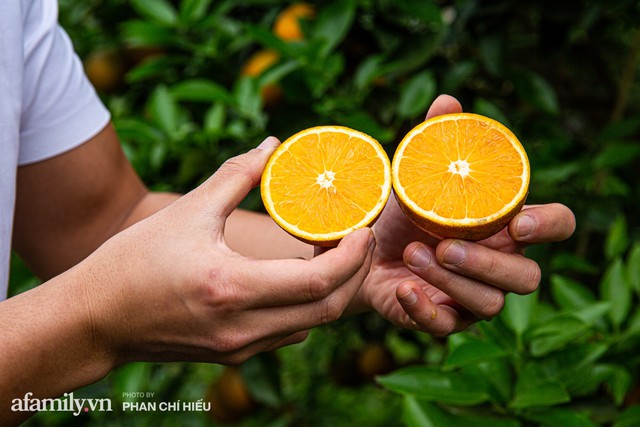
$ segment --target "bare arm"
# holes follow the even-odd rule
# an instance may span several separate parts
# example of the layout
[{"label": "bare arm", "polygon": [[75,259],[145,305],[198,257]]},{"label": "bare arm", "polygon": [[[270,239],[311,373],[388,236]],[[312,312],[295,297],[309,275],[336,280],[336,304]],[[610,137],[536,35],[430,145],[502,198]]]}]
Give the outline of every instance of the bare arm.
[{"label": "bare arm", "polygon": [[[0,404],[0,419],[4,426],[19,422],[31,414],[11,411],[12,401],[32,392],[34,398],[53,397],[98,380],[116,366],[133,360],[180,360],[239,363],[258,352],[301,341],[309,328],[337,319],[343,313],[368,273],[375,244],[370,230],[362,230],[344,239],[339,247],[311,260],[259,260],[238,255],[227,244],[224,234],[227,217],[258,181],[265,163],[278,142],[272,139],[265,145],[227,162],[204,184],[183,197],[160,196],[171,204],[133,225],[136,219],[150,215],[156,209],[145,200],[147,190],[131,181],[133,191],[97,162],[84,172],[109,179],[79,179],[83,165],[76,165],[80,151],[96,149],[90,144],[49,161],[66,164],[66,169],[53,165],[40,165],[46,170],[75,175],[81,198],[70,183],[51,174],[47,179],[50,191],[60,184],[66,191],[51,195],[31,175],[39,201],[30,207],[42,208],[39,214],[29,213],[24,179],[21,183],[21,210],[29,218],[21,218],[16,243],[23,255],[42,275],[51,275],[91,253],[83,261],[36,288],[0,303]],[[66,215],[75,214],[86,236],[76,232]],[[52,238],[64,239],[65,235],[82,250],[73,249],[73,245],[48,241]],[[129,173],[126,165],[111,165],[124,174]],[[84,211],[73,212],[89,202],[97,204]],[[127,213],[119,216],[108,200]],[[114,199],[93,193],[98,190],[114,195]],[[58,260],[48,261],[46,247]],[[109,218],[120,218],[117,227],[110,224]],[[112,234],[132,223],[129,227],[100,244]],[[54,230],[47,230],[47,215]],[[57,212],[55,201],[65,214]],[[263,216],[247,216],[259,221]],[[246,227],[248,234],[258,229]]]},{"label": "bare arm", "polygon": [[[15,214],[14,247],[34,272],[44,279],[48,279],[67,270],[87,256],[111,236],[172,203],[179,198],[179,194],[150,192],[140,180],[123,153],[116,133],[110,124],[89,141],[77,148],[54,158],[19,168],[18,174],[18,189]],[[257,258],[271,258],[310,257],[313,251],[311,247],[296,240],[284,232],[266,215],[238,210],[228,218],[225,235],[229,246],[240,253]]]}]

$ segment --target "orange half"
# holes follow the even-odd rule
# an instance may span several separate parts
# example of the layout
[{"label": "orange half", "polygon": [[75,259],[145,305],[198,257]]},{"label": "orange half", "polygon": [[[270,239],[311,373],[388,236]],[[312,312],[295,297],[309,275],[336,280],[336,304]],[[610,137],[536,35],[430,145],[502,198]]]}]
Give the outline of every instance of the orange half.
[{"label": "orange half", "polygon": [[380,214],[388,199],[391,189],[391,175],[389,158],[380,144],[370,136],[358,131],[342,126],[319,126],[304,130],[290,137],[279,146],[269,160],[262,175],[261,194],[265,208],[274,221],[290,234],[305,242],[321,246],[332,246],[352,231],[371,225]]},{"label": "orange half", "polygon": [[493,119],[470,113],[456,113],[434,117],[418,125],[407,134],[399,145],[393,159],[392,170],[393,187],[398,201],[403,210],[417,226],[437,236],[475,240],[484,239],[500,231],[521,210],[527,196],[530,177],[530,166],[525,150],[514,134],[506,127]]}]

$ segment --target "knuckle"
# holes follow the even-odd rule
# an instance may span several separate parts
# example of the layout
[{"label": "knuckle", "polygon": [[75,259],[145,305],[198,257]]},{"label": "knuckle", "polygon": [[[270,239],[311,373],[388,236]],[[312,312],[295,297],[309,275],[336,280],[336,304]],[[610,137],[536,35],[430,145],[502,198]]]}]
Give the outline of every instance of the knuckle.
[{"label": "knuckle", "polygon": [[532,261],[530,265],[525,269],[522,275],[523,279],[523,284],[521,294],[528,294],[532,293],[537,290],[538,287],[541,280],[541,270],[538,264]]},{"label": "knuckle", "polygon": [[319,320],[320,324],[327,324],[336,320],[339,319],[343,312],[344,308],[340,301],[337,301],[336,298],[325,298],[320,305],[320,309]]},{"label": "knuckle", "polygon": [[249,164],[243,156],[232,157],[224,162],[216,173],[223,179],[229,178],[240,179],[247,181],[253,182],[254,180],[253,168],[249,167]]},{"label": "knuckle", "polygon": [[332,287],[332,281],[327,276],[317,272],[313,272],[309,278],[307,286],[308,288],[307,292],[310,300],[315,301],[320,300],[326,297],[330,294]]},{"label": "knuckle", "polygon": [[229,332],[221,332],[214,337],[212,342],[210,348],[213,352],[220,354],[230,354],[235,352],[240,349],[239,341],[235,333]]},{"label": "knuckle", "polygon": [[487,300],[483,307],[482,306],[481,317],[485,319],[490,319],[496,316],[500,313],[504,306],[505,302],[505,297],[503,292],[494,288],[489,290],[487,294]]}]

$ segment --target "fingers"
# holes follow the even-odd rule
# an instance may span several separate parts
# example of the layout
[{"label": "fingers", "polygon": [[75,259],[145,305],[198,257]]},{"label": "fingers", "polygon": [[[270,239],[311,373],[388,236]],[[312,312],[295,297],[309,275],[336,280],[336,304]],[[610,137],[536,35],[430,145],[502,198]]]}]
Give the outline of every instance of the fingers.
[{"label": "fingers", "polygon": [[426,118],[427,119],[440,115],[452,113],[458,113],[462,112],[462,107],[460,103],[453,97],[449,95],[444,94],[437,97],[432,104],[427,113]]},{"label": "fingers", "polygon": [[240,289],[239,293],[243,294],[243,304],[248,308],[275,307],[286,305],[310,303],[319,301],[329,296],[357,274],[370,259],[375,245],[373,234],[368,227],[355,231],[342,239],[338,246],[308,261],[299,259],[259,261],[246,259],[242,261],[234,281],[240,286],[250,286],[251,289]]},{"label": "fingers", "polygon": [[439,263],[449,270],[491,285],[506,291],[522,294],[527,294],[537,290],[541,277],[541,272],[537,263],[530,259],[519,255],[497,251],[473,242],[454,240],[445,240],[436,247],[436,256]]},{"label": "fingers", "polygon": [[412,281],[408,281],[400,284],[396,290],[396,298],[407,315],[403,321],[402,326],[409,329],[417,329],[421,331],[429,333],[435,336],[445,336],[464,329],[472,323],[472,319],[466,319],[461,316],[459,311],[445,304],[436,304],[418,284]]},{"label": "fingers", "polygon": [[559,203],[531,206],[526,207],[510,221],[508,228],[509,233],[512,238],[517,241],[529,243],[556,242],[564,240],[570,237],[575,230],[576,224],[575,216],[569,208]]},{"label": "fingers", "polygon": [[206,191],[210,197],[208,203],[214,214],[226,218],[246,196],[250,190],[258,184],[267,161],[280,143],[275,137],[268,137],[256,148],[244,154],[229,159],[201,186],[201,190]]},{"label": "fingers", "polygon": [[405,263],[412,272],[433,286],[439,289],[460,305],[468,310],[479,318],[485,319],[492,318],[500,312],[504,304],[504,293],[501,289],[471,278],[450,271],[438,264],[433,249],[415,241],[407,247],[403,255]]},{"label": "fingers", "polygon": [[[305,330],[337,320],[342,314],[360,288],[370,269],[372,256],[375,243],[372,243],[366,251],[366,256],[358,269],[345,275],[341,274],[332,281],[323,280],[323,291],[319,286],[313,294],[309,294],[307,285],[299,285],[295,283],[282,282],[281,287],[290,288],[289,297],[285,299],[287,305],[270,305],[250,310],[253,314],[244,325],[257,337],[266,337],[292,334],[301,330]],[[334,270],[341,264],[335,259],[327,259],[324,267],[330,270]],[[338,252],[339,247],[320,256],[326,258],[334,252]],[[278,295],[268,295],[273,300],[282,301],[282,297]],[[281,288],[279,294],[287,294]],[[358,234],[368,236],[364,231]],[[343,258],[340,263],[346,263]],[[372,242],[364,238],[367,243]],[[304,261],[310,263],[313,261]]]}]

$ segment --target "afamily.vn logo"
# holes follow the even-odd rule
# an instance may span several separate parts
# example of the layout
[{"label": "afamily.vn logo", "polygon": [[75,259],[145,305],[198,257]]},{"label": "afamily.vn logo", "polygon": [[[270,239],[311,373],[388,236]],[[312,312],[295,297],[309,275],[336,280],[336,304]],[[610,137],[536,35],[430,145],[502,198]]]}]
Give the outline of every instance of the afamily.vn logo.
[{"label": "afamily.vn logo", "polygon": [[73,393],[65,393],[61,398],[45,398],[41,399],[33,398],[33,393],[28,391],[23,398],[16,398],[12,400],[11,410],[15,412],[27,411],[30,412],[51,411],[60,412],[72,412],[74,416],[79,416],[82,412],[97,411],[106,411],[113,412],[111,400],[107,398],[95,399],[85,398],[87,399],[74,398]]}]

